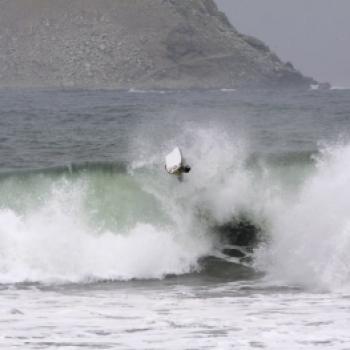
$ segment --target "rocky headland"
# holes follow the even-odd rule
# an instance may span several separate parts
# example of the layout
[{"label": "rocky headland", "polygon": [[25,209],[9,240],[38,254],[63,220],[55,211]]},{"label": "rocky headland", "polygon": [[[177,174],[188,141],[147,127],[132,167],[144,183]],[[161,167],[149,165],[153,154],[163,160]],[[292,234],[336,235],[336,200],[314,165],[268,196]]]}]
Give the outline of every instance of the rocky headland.
[{"label": "rocky headland", "polygon": [[240,33],[234,28],[223,13],[219,11],[214,0],[11,0],[0,0],[0,87],[62,87],[127,89],[132,88],[151,89],[222,88],[253,87],[306,87],[315,82],[299,73],[291,63],[284,63],[260,40]]}]

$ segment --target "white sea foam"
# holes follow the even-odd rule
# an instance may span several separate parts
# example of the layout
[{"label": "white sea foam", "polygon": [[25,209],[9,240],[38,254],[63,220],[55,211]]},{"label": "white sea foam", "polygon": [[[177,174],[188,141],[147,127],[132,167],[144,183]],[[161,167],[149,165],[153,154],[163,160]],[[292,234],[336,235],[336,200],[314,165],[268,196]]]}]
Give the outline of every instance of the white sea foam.
[{"label": "white sea foam", "polygon": [[245,350],[256,348],[292,350],[296,349],[317,350],[321,348],[339,350],[348,348],[349,342],[349,299],[347,295],[335,294],[284,292],[254,289],[256,282],[250,285],[228,283],[219,285],[209,284],[205,286],[157,285],[139,283],[124,287],[100,288],[89,287],[58,290],[16,289],[1,291],[0,306],[0,346],[5,349],[41,349],[65,347],[75,349],[119,348],[128,349],[186,349],[190,346],[196,349],[228,349],[237,348]]},{"label": "white sea foam", "polygon": [[350,248],[350,145],[330,147],[324,150],[318,160],[316,173],[306,180],[300,192],[291,200],[284,200],[280,199],[270,206],[271,240],[257,255],[257,266],[269,272],[271,277],[281,279],[293,283],[319,288],[331,288],[347,287],[350,283],[350,257],[348,253]]},{"label": "white sea foam", "polygon": [[0,210],[0,235],[1,239],[0,258],[0,282],[5,283],[28,281],[60,282],[102,279],[114,279],[125,280],[135,278],[160,278],[169,273],[180,274],[192,271],[196,266],[196,261],[208,248],[203,244],[191,242],[194,236],[188,236],[184,239],[180,236],[181,230],[177,231],[175,226],[155,225],[140,221],[121,232],[106,231],[100,232],[89,222],[88,214],[86,208],[86,185],[83,181],[76,183],[62,181],[53,184],[50,196],[44,200],[42,204],[25,213],[19,213],[12,209],[6,208]]}]

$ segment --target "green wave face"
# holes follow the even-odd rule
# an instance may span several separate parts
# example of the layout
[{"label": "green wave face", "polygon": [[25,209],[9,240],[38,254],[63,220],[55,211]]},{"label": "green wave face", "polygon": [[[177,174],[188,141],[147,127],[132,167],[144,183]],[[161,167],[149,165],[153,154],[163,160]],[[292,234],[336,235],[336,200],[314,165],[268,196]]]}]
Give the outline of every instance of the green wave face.
[{"label": "green wave face", "polygon": [[26,174],[14,175],[0,179],[0,208],[11,210],[22,216],[27,216],[54,202],[58,202],[63,210],[79,211],[79,219],[86,221],[93,230],[97,232],[108,230],[119,232],[124,231],[139,222],[158,224],[169,222],[167,216],[158,200],[154,196],[143,189],[136,179],[125,172],[110,171],[101,166],[101,169],[86,169],[76,172],[59,170],[55,171],[50,170]]}]

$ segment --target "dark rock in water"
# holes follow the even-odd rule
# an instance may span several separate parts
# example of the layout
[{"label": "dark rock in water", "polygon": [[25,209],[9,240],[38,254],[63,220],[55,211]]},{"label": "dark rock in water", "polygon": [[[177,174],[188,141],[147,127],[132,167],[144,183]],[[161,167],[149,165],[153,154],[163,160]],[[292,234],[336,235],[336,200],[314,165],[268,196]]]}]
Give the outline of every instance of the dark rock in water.
[{"label": "dark rock in water", "polygon": [[240,264],[227,261],[227,260],[212,256],[204,258],[199,262],[202,268],[201,274],[210,277],[210,278],[230,281],[243,279],[245,280],[255,278],[261,275],[257,272],[251,267]]},{"label": "dark rock in water", "polygon": [[219,11],[213,0],[62,0],[58,1],[46,0],[11,0],[0,2],[0,86],[15,87],[29,86],[46,87],[63,87],[140,89],[225,88],[271,86],[299,86],[308,87],[315,82],[311,79],[305,77],[290,64],[285,64],[260,40],[240,33],[232,26],[224,14]]},{"label": "dark rock in water", "polygon": [[249,264],[251,264],[253,261],[253,257],[251,256],[244,256],[246,257],[242,257],[240,260],[240,263]]},{"label": "dark rock in water", "polygon": [[261,232],[260,228],[256,226],[252,223],[245,219],[235,219],[228,223],[215,227],[214,230],[216,232],[221,236],[221,240],[232,245],[241,246],[247,247],[252,246],[258,242],[260,233]]},{"label": "dark rock in water", "polygon": [[242,258],[246,256],[243,252],[238,249],[230,248],[226,248],[222,250],[222,253],[230,257]]}]

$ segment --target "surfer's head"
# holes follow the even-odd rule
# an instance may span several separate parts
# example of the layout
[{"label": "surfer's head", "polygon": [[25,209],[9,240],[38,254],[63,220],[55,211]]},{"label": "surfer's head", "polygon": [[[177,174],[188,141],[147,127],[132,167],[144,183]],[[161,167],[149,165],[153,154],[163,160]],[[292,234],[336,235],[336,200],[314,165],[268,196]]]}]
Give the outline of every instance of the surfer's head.
[{"label": "surfer's head", "polygon": [[189,173],[191,169],[192,168],[188,165],[184,165],[182,168],[182,172],[185,173]]}]

